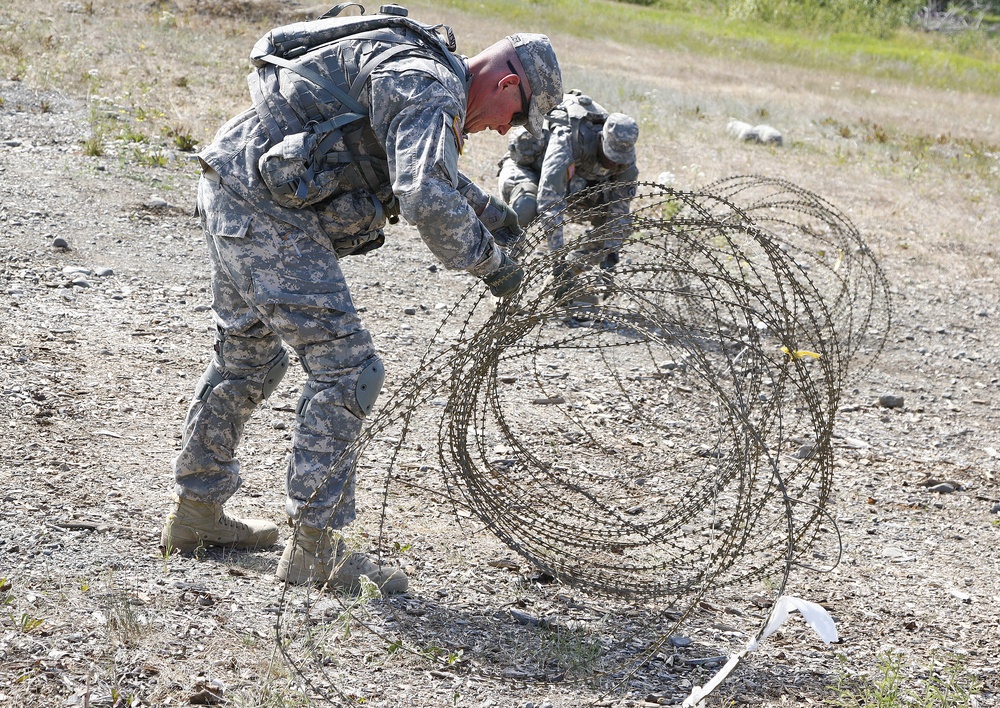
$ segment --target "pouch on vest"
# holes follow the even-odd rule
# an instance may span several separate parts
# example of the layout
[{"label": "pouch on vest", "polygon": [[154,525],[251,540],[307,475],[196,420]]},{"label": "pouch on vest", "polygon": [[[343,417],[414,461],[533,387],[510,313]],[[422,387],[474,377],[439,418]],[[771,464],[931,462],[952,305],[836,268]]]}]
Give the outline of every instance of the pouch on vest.
[{"label": "pouch on vest", "polygon": [[317,135],[311,132],[300,132],[288,136],[273,146],[259,158],[258,168],[263,180],[277,203],[284,207],[299,209],[317,203],[334,195],[340,190],[340,170],[332,170],[326,167],[324,153],[317,149]]},{"label": "pouch on vest", "polygon": [[383,228],[388,217],[381,202],[366,189],[358,189],[341,194],[316,207],[321,224],[331,243],[333,249],[339,257],[366,253],[384,244],[384,235]]}]

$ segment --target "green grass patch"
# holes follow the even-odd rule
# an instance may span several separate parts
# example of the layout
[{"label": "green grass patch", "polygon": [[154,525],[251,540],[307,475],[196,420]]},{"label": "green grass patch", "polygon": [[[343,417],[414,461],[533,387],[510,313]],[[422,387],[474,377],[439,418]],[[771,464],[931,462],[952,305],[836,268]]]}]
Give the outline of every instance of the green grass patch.
[{"label": "green grass patch", "polygon": [[948,656],[943,661],[933,656],[928,667],[909,667],[902,652],[890,649],[879,656],[877,670],[867,676],[853,677],[841,673],[835,686],[830,687],[835,697],[827,704],[841,708],[955,708],[970,708],[979,704],[974,699],[980,689],[978,679],[965,668],[962,657],[957,655]]},{"label": "green grass patch", "polygon": [[858,28],[876,34],[823,30],[807,24],[785,27],[726,10],[726,6],[699,3],[647,6],[602,0],[510,0],[502,4],[485,4],[472,0],[441,0],[440,4],[474,14],[492,16],[521,31],[563,32],[583,38],[601,37],[627,46],[630,52],[641,51],[637,45],[725,58],[735,61],[751,60],[821,69],[833,68],[861,76],[872,76],[938,87],[1000,95],[1000,40],[982,31],[947,36],[904,28],[893,32],[869,25]]}]

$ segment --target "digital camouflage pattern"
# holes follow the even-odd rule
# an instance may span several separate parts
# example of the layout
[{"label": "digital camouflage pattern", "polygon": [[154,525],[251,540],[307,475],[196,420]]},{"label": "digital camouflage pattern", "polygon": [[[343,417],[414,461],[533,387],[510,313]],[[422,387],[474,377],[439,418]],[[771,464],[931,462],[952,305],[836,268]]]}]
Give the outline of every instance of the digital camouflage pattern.
[{"label": "digital camouflage pattern", "polygon": [[[511,131],[509,138],[510,153],[502,159],[498,176],[498,191],[505,200],[512,201],[525,185],[533,187],[537,194],[537,214],[553,220],[547,236],[549,247],[554,250],[564,247],[563,214],[566,209],[580,210],[595,209],[591,224],[596,228],[616,220],[629,218],[629,201],[635,194],[634,182],[639,177],[635,162],[604,167],[600,159],[602,124],[589,121],[553,121],[551,113],[546,123],[544,149],[525,136],[524,131]],[[566,199],[595,184],[608,187],[585,200]],[[568,94],[561,106],[571,101],[590,100],[587,96]],[[621,245],[618,239],[603,244],[602,250],[617,250]],[[525,148],[529,155],[541,155],[533,160],[521,153]],[[608,231],[619,233],[624,231],[616,228]]]},{"label": "digital camouflage pattern", "polygon": [[[178,495],[222,504],[241,486],[235,452],[247,420],[262,398],[261,383],[286,345],[296,352],[308,376],[297,420],[287,472],[287,512],[312,527],[342,527],[354,518],[354,484],[350,446],[360,432],[365,414],[356,400],[358,375],[377,358],[372,340],[356,312],[335,252],[349,239],[368,240],[381,236],[386,216],[383,203],[387,195],[397,198],[399,215],[415,225],[430,250],[448,269],[463,269],[480,277],[497,269],[502,255],[470,205],[490,198],[458,171],[466,110],[466,76],[457,76],[441,58],[405,51],[382,63],[370,77],[371,90],[361,94],[375,138],[384,149],[388,165],[387,183],[378,190],[344,190],[297,209],[280,205],[257,167],[262,156],[275,146],[253,108],[228,121],[200,156],[204,171],[197,200],[212,260],[213,312],[219,330],[214,364],[222,374],[222,381],[190,406],[181,451],[173,463]],[[372,45],[346,40],[324,50],[328,71],[337,70],[343,61],[354,68],[373,51]],[[282,95],[295,97],[300,76],[286,70],[279,74]],[[334,116],[340,108],[326,96],[328,103],[309,106]]]},{"label": "digital camouflage pattern", "polygon": [[563,90],[561,71],[555,54],[547,37],[541,34],[522,33],[508,36],[523,68],[531,90],[529,102],[528,121],[525,128],[535,136],[542,136],[545,116],[551,110],[562,100]]},{"label": "digital camouflage pattern", "polygon": [[622,113],[611,113],[605,121],[602,131],[602,149],[606,157],[610,160],[620,164],[634,164],[636,159],[635,146],[639,133],[638,125],[634,119]]}]

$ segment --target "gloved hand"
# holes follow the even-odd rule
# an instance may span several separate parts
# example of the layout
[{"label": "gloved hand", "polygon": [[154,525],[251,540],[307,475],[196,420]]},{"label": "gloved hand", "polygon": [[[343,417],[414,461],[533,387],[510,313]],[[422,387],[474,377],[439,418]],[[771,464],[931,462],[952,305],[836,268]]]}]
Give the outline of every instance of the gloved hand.
[{"label": "gloved hand", "polygon": [[484,226],[490,231],[499,246],[508,247],[518,240],[523,233],[519,223],[517,213],[507,204],[501,200],[491,195],[488,202],[479,217]]},{"label": "gloved hand", "polygon": [[523,232],[518,226],[515,230],[508,227],[502,227],[492,234],[495,242],[502,249],[508,250],[518,242],[523,237]]},{"label": "gloved hand", "polygon": [[522,283],[524,276],[524,269],[506,253],[501,251],[501,261],[497,269],[482,278],[483,282],[487,285],[494,296],[502,298],[507,297],[515,293]]}]

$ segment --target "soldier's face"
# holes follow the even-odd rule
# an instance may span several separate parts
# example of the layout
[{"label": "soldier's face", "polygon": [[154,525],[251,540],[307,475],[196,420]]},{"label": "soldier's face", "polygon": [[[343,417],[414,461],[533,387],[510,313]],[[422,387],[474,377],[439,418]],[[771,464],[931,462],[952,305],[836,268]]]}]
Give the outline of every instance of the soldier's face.
[{"label": "soldier's face", "polygon": [[530,95],[527,82],[517,74],[515,69],[515,73],[510,73],[504,76],[480,102],[484,105],[470,106],[467,116],[465,127],[466,132],[473,133],[485,130],[493,130],[504,136],[513,125],[522,124],[526,121],[528,106],[530,102]]}]

